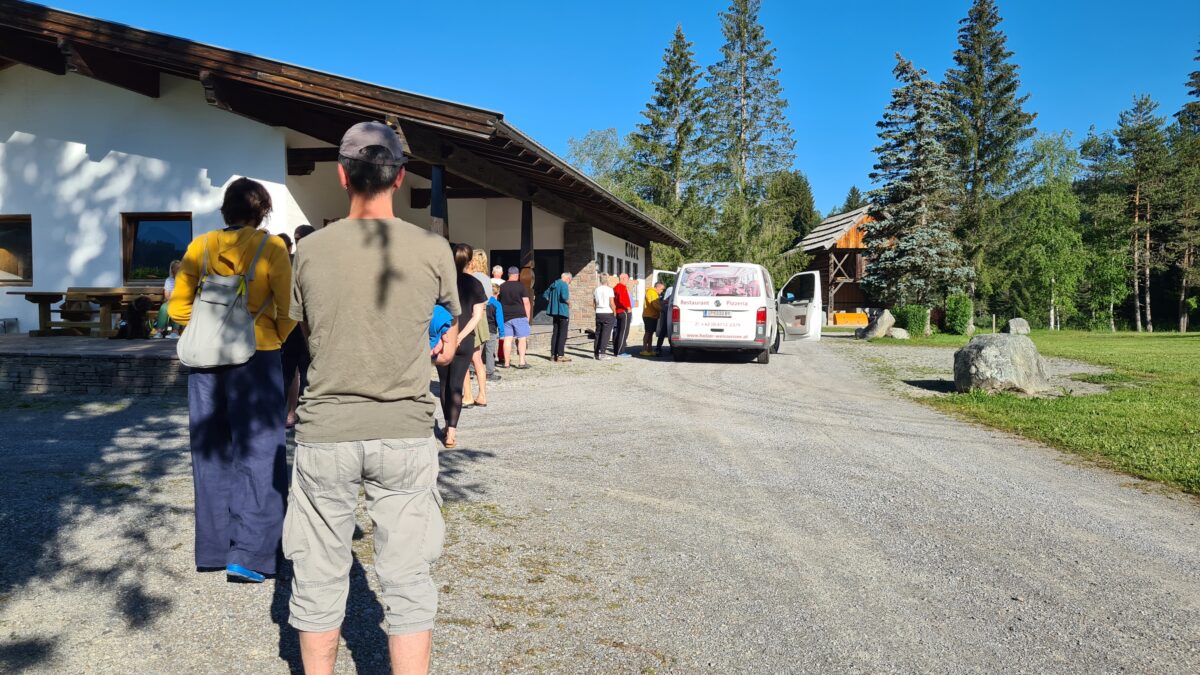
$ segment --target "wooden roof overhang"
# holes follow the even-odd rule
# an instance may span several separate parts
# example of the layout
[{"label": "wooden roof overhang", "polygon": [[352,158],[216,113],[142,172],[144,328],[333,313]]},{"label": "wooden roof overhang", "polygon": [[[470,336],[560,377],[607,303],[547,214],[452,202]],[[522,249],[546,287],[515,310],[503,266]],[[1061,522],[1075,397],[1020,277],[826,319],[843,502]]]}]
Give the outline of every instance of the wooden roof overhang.
[{"label": "wooden roof overhang", "polygon": [[353,80],[267,59],[16,0],[0,0],[0,69],[19,63],[60,75],[70,71],[151,97],[158,97],[160,73],[200,81],[209,105],[273,126],[286,127],[337,146],[347,127],[363,120],[385,120],[402,130],[416,161],[411,168],[440,164],[467,189],[481,189],[530,202],[564,219],[585,222],[625,239],[642,239],[675,246],[685,245],[687,241],[649,216],[620,199],[508,123],[500,113]]},{"label": "wooden roof overhang", "polygon": [[860,225],[871,220],[870,206],[864,206],[857,209],[827,217],[813,228],[799,243],[793,250],[801,250],[809,252],[834,248],[856,249],[864,247]]}]

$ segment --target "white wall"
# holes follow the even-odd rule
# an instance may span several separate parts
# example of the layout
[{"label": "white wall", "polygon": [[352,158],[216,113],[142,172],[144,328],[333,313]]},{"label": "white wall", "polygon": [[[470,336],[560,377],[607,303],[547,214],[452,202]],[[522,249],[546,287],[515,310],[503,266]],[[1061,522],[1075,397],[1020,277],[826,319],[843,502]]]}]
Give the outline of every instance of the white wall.
[{"label": "white wall", "polygon": [[[648,272],[645,265],[645,249],[640,246],[634,245],[621,238],[598,229],[593,228],[594,247],[596,253],[602,253],[606,256],[611,255],[617,260],[626,260],[637,264],[639,278],[645,277]],[[631,250],[627,250],[627,245],[631,246]],[[607,264],[603,271],[607,273]],[[630,255],[631,251],[634,255]]]},{"label": "white wall", "polygon": [[[287,192],[283,131],[207,106],[199,83],[163,75],[160,99],[152,99],[75,74],[56,76],[19,65],[0,71],[0,214],[31,214],[33,234],[33,288],[0,288],[6,290],[63,290],[71,286],[122,286],[121,212],[187,211],[193,213],[193,235],[223,226],[219,211],[224,187],[237,177],[248,176],[263,183],[271,193],[278,213],[267,224],[272,230],[285,231],[291,199]],[[36,328],[36,307],[22,298],[0,293],[0,317],[18,317],[22,332]]]},{"label": "white wall", "polygon": [[[515,199],[487,199],[486,203],[487,223],[487,246],[489,250],[519,250],[521,245],[520,231],[522,202]],[[564,220],[535,207],[533,209],[533,243],[535,249],[563,249],[563,228]]]}]

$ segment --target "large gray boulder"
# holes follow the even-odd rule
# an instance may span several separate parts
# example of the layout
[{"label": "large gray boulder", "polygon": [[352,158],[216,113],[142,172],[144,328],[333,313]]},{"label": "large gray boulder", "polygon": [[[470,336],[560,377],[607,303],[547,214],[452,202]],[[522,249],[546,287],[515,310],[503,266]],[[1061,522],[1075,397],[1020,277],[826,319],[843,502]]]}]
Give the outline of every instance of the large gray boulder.
[{"label": "large gray boulder", "polygon": [[896,327],[892,327],[887,333],[888,337],[900,340],[907,340],[911,338],[908,331],[904,329]]},{"label": "large gray boulder", "polygon": [[991,393],[1005,391],[1035,394],[1049,389],[1045,364],[1032,340],[1023,335],[985,334],[973,337],[969,343],[954,354],[954,375],[955,387],[958,392],[982,391]]},{"label": "large gray boulder", "polygon": [[892,329],[895,324],[895,319],[889,310],[885,309],[870,322],[867,327],[855,331],[856,338],[869,340],[885,336]]},{"label": "large gray boulder", "polygon": [[1004,333],[1015,335],[1028,335],[1030,332],[1030,328],[1029,324],[1025,319],[1017,317],[1018,318],[1010,318],[1003,330]]}]

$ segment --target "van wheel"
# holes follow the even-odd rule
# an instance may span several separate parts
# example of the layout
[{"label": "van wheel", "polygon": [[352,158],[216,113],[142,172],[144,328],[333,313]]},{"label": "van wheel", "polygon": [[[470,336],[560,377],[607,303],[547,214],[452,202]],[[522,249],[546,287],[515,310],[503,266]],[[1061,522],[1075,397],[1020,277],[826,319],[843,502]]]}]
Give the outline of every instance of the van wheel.
[{"label": "van wheel", "polygon": [[763,364],[769,363],[770,355],[770,350],[762,350],[758,355],[756,359],[758,363]]},{"label": "van wheel", "polygon": [[770,349],[770,353],[779,353],[781,345],[782,339],[782,331],[777,331],[775,338]]}]

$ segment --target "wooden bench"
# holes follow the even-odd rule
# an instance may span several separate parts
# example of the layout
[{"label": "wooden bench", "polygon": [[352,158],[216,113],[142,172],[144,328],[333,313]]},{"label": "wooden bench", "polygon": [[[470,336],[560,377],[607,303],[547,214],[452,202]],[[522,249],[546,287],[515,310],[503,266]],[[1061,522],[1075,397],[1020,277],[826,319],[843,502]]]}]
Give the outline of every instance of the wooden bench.
[{"label": "wooden bench", "polygon": [[[88,335],[102,337],[110,337],[117,334],[114,317],[118,318],[129,309],[132,302],[142,295],[151,301],[149,313],[155,312],[164,300],[162,287],[73,287],[64,292],[10,291],[9,295],[17,295],[38,306],[39,321],[38,329],[30,332],[30,336],[41,337],[60,335]],[[59,302],[63,302],[57,309],[53,305]],[[58,314],[59,318],[55,320],[53,314]],[[92,309],[93,303],[99,309]]]}]

